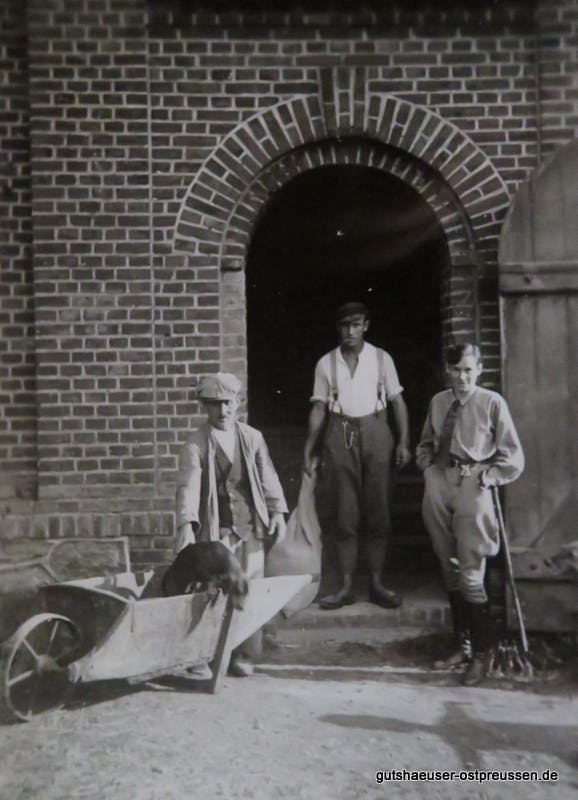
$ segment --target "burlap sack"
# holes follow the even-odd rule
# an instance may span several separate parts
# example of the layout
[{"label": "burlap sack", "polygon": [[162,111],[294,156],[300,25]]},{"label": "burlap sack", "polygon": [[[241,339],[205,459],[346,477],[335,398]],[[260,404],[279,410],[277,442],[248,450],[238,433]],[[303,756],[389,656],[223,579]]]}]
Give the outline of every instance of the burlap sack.
[{"label": "burlap sack", "polygon": [[321,567],[321,531],[315,508],[314,492],[315,480],[303,472],[302,481],[297,505],[291,514],[287,524],[287,534],[281,542],[276,542],[268,553],[265,564],[265,577],[272,577],[287,575],[310,574],[314,577],[312,583],[303,588],[282,610],[283,616],[288,617],[310,605],[318,592]]}]

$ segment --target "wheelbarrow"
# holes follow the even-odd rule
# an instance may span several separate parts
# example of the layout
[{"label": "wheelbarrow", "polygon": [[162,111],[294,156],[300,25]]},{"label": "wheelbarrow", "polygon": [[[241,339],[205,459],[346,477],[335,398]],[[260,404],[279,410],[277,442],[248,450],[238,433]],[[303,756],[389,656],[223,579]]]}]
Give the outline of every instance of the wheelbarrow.
[{"label": "wheelbarrow", "polygon": [[217,692],[227,671],[232,650],[259,629],[312,580],[311,574],[251,579],[243,610],[234,609],[230,598],[220,590],[168,597],[160,597],[160,571],[150,570],[48,584],[39,588],[42,612],[31,616],[0,647],[0,715],[3,719],[28,721],[42,712],[62,707],[75,684],[124,678],[133,684],[180,671],[200,663],[212,662],[212,679],[206,683],[209,692]]}]

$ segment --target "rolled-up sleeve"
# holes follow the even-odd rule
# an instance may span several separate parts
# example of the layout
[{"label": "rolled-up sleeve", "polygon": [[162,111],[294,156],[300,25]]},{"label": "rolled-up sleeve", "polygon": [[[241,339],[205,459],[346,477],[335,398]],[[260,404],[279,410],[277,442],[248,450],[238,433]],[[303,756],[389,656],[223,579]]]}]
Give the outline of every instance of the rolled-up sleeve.
[{"label": "rolled-up sleeve", "polygon": [[325,367],[323,363],[324,359],[321,359],[317,362],[314,374],[314,382],[313,393],[310,399],[311,402],[321,402],[328,404],[331,397],[331,388]]},{"label": "rolled-up sleeve", "polygon": [[386,351],[385,354],[385,386],[386,396],[388,400],[393,399],[403,391],[403,387],[400,383],[396,367],[392,358]]}]

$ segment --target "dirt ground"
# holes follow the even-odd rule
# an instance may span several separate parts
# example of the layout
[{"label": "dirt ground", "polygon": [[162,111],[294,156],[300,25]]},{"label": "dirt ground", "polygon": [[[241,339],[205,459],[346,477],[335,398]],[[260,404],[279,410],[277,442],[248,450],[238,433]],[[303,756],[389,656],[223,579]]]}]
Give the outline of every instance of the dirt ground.
[{"label": "dirt ground", "polygon": [[[284,635],[267,647],[256,674],[246,679],[228,678],[220,694],[212,696],[182,677],[168,677],[134,687],[120,682],[79,687],[66,709],[51,712],[28,723],[0,727],[0,797],[5,800],[199,800],[218,798],[236,800],[352,800],[383,797],[459,799],[536,798],[574,798],[578,789],[578,698],[565,667],[544,672],[533,685],[494,681],[474,690],[461,687],[456,674],[431,671],[429,661],[441,637],[399,630],[389,641],[369,634],[332,637],[330,629],[306,639]],[[392,780],[376,783],[377,771],[402,770],[446,770],[557,771],[558,782]]]}]

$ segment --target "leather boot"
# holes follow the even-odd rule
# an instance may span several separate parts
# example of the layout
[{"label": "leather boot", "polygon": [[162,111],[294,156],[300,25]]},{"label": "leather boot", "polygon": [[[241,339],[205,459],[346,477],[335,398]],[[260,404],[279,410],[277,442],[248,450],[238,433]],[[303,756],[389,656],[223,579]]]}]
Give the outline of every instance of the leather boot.
[{"label": "leather boot", "polygon": [[468,620],[467,610],[462,596],[459,591],[451,591],[449,594],[449,599],[455,645],[450,655],[443,659],[437,660],[434,664],[434,669],[444,670],[452,669],[465,663],[470,663],[472,656],[472,650]]},{"label": "leather boot", "polygon": [[487,603],[479,604],[467,603],[467,608],[469,613],[471,629],[473,650],[473,658],[463,678],[463,684],[467,686],[474,686],[478,684],[487,676],[489,665],[493,640],[492,626]]}]

